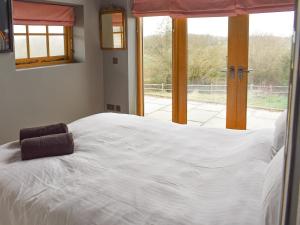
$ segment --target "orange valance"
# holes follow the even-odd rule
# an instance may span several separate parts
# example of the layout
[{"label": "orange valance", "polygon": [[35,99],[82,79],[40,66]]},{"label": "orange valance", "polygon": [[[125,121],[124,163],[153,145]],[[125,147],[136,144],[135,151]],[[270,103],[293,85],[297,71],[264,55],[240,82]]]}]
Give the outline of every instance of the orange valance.
[{"label": "orange valance", "polygon": [[295,4],[295,0],[133,0],[133,14],[137,16],[160,16],[183,17],[204,17],[227,16],[244,15],[242,14],[259,13],[273,12],[286,11],[290,11],[294,10]]},{"label": "orange valance", "polygon": [[57,5],[53,4],[36,3],[20,1],[13,1],[13,23],[20,25],[41,25],[72,26],[74,25],[75,17],[74,8],[70,6]]}]

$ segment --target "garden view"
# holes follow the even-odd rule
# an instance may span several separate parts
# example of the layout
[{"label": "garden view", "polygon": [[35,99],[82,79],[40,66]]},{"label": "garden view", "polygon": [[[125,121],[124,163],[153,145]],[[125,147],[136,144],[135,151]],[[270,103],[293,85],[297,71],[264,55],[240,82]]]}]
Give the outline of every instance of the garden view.
[{"label": "garden view", "polygon": [[[249,55],[249,68],[251,71],[248,75],[248,108],[268,110],[274,112],[286,110],[288,98],[288,88],[290,68],[292,32],[292,21],[284,24],[290,31],[283,33],[274,32],[276,26],[266,26],[268,19],[273,20],[266,17],[265,23],[260,24],[265,15],[251,16],[250,18]],[[198,102],[226,105],[226,91],[227,87],[226,83],[227,51],[227,42],[228,18],[196,18],[194,19],[188,19],[188,99],[189,103]],[[172,22],[170,17],[160,17],[155,20],[150,18],[144,18],[144,53],[144,80],[145,96],[164,98],[168,99],[171,104],[172,88]],[[285,21],[292,20],[291,13],[285,15]],[[278,24],[277,24],[279,30],[282,24]],[[257,29],[260,25],[262,29]]]}]

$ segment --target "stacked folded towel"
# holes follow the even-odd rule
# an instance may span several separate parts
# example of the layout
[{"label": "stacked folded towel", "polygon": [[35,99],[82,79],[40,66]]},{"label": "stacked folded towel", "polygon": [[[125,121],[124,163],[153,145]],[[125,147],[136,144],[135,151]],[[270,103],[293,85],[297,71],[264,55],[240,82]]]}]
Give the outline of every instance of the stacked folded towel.
[{"label": "stacked folded towel", "polygon": [[58,156],[70,154],[74,153],[74,145],[72,133],[68,133],[68,128],[66,124],[60,123],[59,124],[55,124],[47,126],[31,128],[21,129],[20,132],[20,136],[21,150],[22,160],[27,160],[45,157]]},{"label": "stacked folded towel", "polygon": [[38,127],[21,129],[20,132],[20,141],[30,138],[40,137],[48,135],[66,133],[68,133],[68,129],[67,125],[63,123],[58,123],[60,124],[55,124],[51,125]]}]

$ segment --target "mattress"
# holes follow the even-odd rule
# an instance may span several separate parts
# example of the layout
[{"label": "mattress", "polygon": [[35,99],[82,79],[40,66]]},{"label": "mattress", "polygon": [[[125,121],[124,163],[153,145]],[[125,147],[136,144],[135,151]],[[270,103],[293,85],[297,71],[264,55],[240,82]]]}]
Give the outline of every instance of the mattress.
[{"label": "mattress", "polygon": [[272,130],[241,131],[214,129],[160,122],[136,116],[105,113],[84,118],[69,124],[69,130],[73,133],[76,152],[72,155],[25,161],[20,160],[19,142],[9,143],[0,147],[0,225],[262,225],[262,188],[266,168],[271,158],[271,148]]}]

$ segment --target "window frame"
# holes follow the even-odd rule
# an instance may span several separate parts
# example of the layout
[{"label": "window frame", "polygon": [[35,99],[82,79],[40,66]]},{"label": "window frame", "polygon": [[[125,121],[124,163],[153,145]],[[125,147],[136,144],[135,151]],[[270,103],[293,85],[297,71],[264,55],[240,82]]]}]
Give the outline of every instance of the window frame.
[{"label": "window frame", "polygon": [[[124,28],[121,26],[112,26],[115,27],[119,27],[120,29],[120,31],[114,31],[114,28],[113,31],[113,39],[115,34],[120,35],[121,35],[121,46],[124,46]],[[114,46],[114,48],[119,49],[121,48],[118,48]]]},{"label": "window frame", "polygon": [[[68,27],[64,26],[64,33],[49,33],[49,26],[47,25],[39,25],[42,26],[46,26],[46,32],[44,33],[30,33],[29,30],[29,26],[31,25],[23,25],[26,29],[26,33],[13,33],[14,37],[17,36],[26,36],[26,38],[27,58],[17,59],[15,59],[17,69],[21,68],[25,68],[40,67],[52,65],[64,64],[73,62],[73,31],[72,27]],[[30,45],[29,40],[30,36],[46,36],[47,57],[30,57]],[[66,54],[59,56],[50,56],[49,37],[51,37],[52,36],[64,36],[64,53]]]}]

